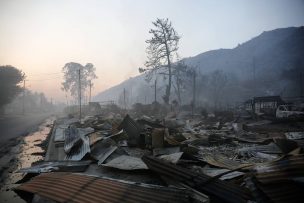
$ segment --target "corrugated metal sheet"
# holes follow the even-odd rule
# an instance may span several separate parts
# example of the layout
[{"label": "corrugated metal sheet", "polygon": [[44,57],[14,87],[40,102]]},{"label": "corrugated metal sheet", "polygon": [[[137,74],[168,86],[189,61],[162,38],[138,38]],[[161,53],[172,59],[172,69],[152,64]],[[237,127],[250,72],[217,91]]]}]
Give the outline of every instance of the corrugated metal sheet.
[{"label": "corrugated metal sheet", "polygon": [[302,140],[294,140],[297,142],[298,146],[304,149],[304,139]]},{"label": "corrugated metal sheet", "polygon": [[74,148],[66,155],[65,160],[71,160],[78,161],[82,159],[87,153],[90,153],[90,146],[89,137],[81,136],[82,143],[81,143],[79,147]]},{"label": "corrugated metal sheet", "polygon": [[94,130],[93,128],[77,128],[73,126],[70,126],[65,132],[65,136],[64,151],[67,153],[69,153],[74,146],[81,145],[82,140],[85,140],[81,138],[83,138],[88,134],[89,134],[95,131]]},{"label": "corrugated metal sheet", "polygon": [[304,154],[289,156],[283,158],[283,159],[264,164],[261,164],[255,167],[255,172],[256,184],[259,189],[264,192],[266,196],[274,202],[290,202],[302,202],[304,198],[304,191],[302,185],[294,181],[294,179],[304,177]]},{"label": "corrugated metal sheet", "polygon": [[[230,170],[226,169],[221,169],[205,167],[206,168],[202,168],[203,173],[207,175],[212,177],[219,176],[222,174],[224,174],[226,175],[223,175],[218,179],[223,180],[227,180],[231,179],[244,175],[245,173],[237,171],[230,172]],[[225,174],[226,172],[227,174]]]},{"label": "corrugated metal sheet", "polygon": [[77,128],[73,126],[71,126],[67,129],[66,130],[65,134],[64,151],[67,153],[69,153],[73,146],[74,146],[81,143],[82,141],[79,133],[78,132]]},{"label": "corrugated metal sheet", "polygon": [[304,132],[286,132],[285,135],[287,139],[295,140],[304,139]]},{"label": "corrugated metal sheet", "polygon": [[245,183],[247,188],[251,191],[251,193],[255,200],[255,202],[260,203],[266,203],[271,202],[269,197],[259,188],[257,187],[256,180],[254,177],[249,177],[251,176],[247,177],[244,180]]},{"label": "corrugated metal sheet", "polygon": [[239,149],[238,150],[239,153],[242,154],[253,152],[260,152],[268,154],[280,154],[284,153],[282,151],[275,143],[271,142],[270,144],[266,145],[259,145],[251,147],[246,147]]},{"label": "corrugated metal sheet", "polygon": [[98,160],[98,165],[100,165],[114,152],[117,148],[116,143],[111,139],[106,139],[101,141],[100,141],[93,145],[91,151],[91,155],[94,159]]},{"label": "corrugated metal sheet", "polygon": [[210,196],[212,202],[212,199],[216,199],[222,202],[228,202],[232,203],[239,202],[246,202],[252,198],[248,190],[245,188],[240,187],[231,183],[219,180],[208,176],[203,174],[197,174],[187,169],[165,162],[153,157],[144,156],[142,159],[151,170],[161,175],[169,178],[175,181],[184,183],[192,188],[197,190]]},{"label": "corrugated metal sheet", "polygon": [[280,184],[276,183],[268,184],[257,184],[258,188],[260,188],[271,201],[271,202],[282,203],[287,203],[285,202],[292,203],[296,203],[303,202],[304,196],[304,192],[303,187],[302,187],[294,182],[290,181],[285,181]]},{"label": "corrugated metal sheet", "polygon": [[95,143],[103,139],[104,135],[101,134],[101,132],[95,132],[93,133],[88,136],[90,141],[90,146],[94,145]]},{"label": "corrugated metal sheet", "polygon": [[157,158],[160,158],[161,159],[169,162],[175,164],[179,161],[183,154],[183,152],[177,152],[179,153],[175,153],[167,155],[162,155]]},{"label": "corrugated metal sheet", "polygon": [[244,137],[235,137],[235,139],[241,142],[249,143],[262,144],[270,143],[272,140],[272,138],[255,138],[257,137],[252,138],[248,137],[250,138]]},{"label": "corrugated metal sheet", "polygon": [[287,157],[283,159],[265,164],[262,164],[255,167],[256,173],[255,177],[256,176],[259,182],[266,183],[280,182],[283,181],[290,180],[293,178],[300,177],[304,177],[304,154],[299,154],[301,155],[296,155]]},{"label": "corrugated metal sheet", "polygon": [[213,166],[218,166],[216,167],[224,168],[228,169],[233,170],[237,168],[248,166],[251,164],[242,164],[233,160],[227,158],[223,156],[218,154],[213,154],[215,155],[203,155],[203,157],[197,157],[199,160],[204,161]]},{"label": "corrugated metal sheet", "polygon": [[139,125],[128,115],[127,114],[121,123],[118,128],[120,130],[122,129],[127,133],[128,137],[128,144],[131,146],[136,146],[139,142],[139,138],[141,129]]},{"label": "corrugated metal sheet", "polygon": [[185,189],[180,189],[149,185],[130,184],[130,183],[100,178],[93,176],[89,176],[77,174],[57,173],[41,174],[30,181],[19,186],[15,189],[33,193],[58,202],[69,202],[80,203],[89,202],[93,203],[98,202],[124,202],[128,203],[135,202],[143,202],[147,203],[151,202],[190,202],[188,193],[189,191]]},{"label": "corrugated metal sheet", "polygon": [[177,147],[172,147],[158,148],[154,148],[153,150],[153,154],[154,156],[170,154],[176,153],[180,152],[180,148],[179,146]]},{"label": "corrugated metal sheet", "polygon": [[18,172],[25,173],[41,173],[54,171],[69,172],[81,172],[85,170],[91,162],[90,160],[85,160],[87,161],[46,161],[39,163],[36,164],[28,168],[23,168],[18,171]]},{"label": "corrugated metal sheet", "polygon": [[70,118],[72,119],[65,119],[63,120],[63,124],[71,125],[71,124],[79,122],[79,119],[75,118]]},{"label": "corrugated metal sheet", "polygon": [[65,133],[66,129],[70,126],[69,125],[61,124],[63,125],[59,125],[55,127],[54,143],[55,142],[61,142],[65,141]]},{"label": "corrugated metal sheet", "polygon": [[123,155],[116,158],[105,164],[102,164],[102,166],[110,167],[119,169],[124,170],[141,170],[148,169],[148,168],[144,162],[139,158],[125,155]]},{"label": "corrugated metal sheet", "polygon": [[137,122],[138,123],[143,126],[146,125],[147,125],[153,128],[164,128],[164,125],[163,125],[159,123],[148,120],[144,118],[140,119],[138,119]]},{"label": "corrugated metal sheet", "polygon": [[172,137],[165,135],[165,141],[166,141],[171,145],[176,146],[180,145],[180,142],[177,141]]}]

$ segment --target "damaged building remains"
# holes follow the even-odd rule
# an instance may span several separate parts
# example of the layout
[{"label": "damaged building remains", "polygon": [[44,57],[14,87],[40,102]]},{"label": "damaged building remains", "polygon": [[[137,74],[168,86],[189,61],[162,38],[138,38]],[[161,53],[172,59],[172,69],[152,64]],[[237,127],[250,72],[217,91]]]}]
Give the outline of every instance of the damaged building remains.
[{"label": "damaged building remains", "polygon": [[304,201],[304,0],[216,1],[208,0],[196,1],[80,0],[65,1],[39,0],[18,1],[14,0],[0,0],[0,203],[300,203]]},{"label": "damaged building remains", "polygon": [[[224,113],[202,115],[184,111],[177,113],[170,113],[162,119],[152,115],[143,115],[138,112],[121,110],[115,113],[98,108],[98,113],[86,116],[80,120],[74,116],[57,118],[51,132],[44,161],[38,162],[29,167],[21,169],[17,172],[24,174],[24,181],[13,189],[17,194],[29,202],[170,202],[301,202],[304,198],[303,188],[304,166],[304,127],[302,118],[287,120],[278,119],[266,120],[258,111],[254,117],[241,115]],[[271,108],[278,107],[284,104],[274,98],[253,98],[254,110],[258,106]]]}]

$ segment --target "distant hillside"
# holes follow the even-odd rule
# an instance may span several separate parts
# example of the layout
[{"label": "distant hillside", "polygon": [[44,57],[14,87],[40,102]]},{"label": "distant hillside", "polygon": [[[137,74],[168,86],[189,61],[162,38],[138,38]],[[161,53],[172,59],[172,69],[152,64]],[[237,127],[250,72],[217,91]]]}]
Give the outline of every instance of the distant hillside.
[{"label": "distant hillside", "polygon": [[[284,74],[293,68],[296,64],[300,64],[300,69],[304,70],[304,27],[292,27],[290,28],[283,28],[265,32],[254,38],[232,49],[224,49],[214,50],[202,53],[196,56],[182,59],[188,65],[198,67],[200,74],[208,74],[216,70],[221,70],[233,76],[234,80],[240,81],[237,86],[244,86],[242,82],[253,80],[260,83],[259,91],[254,94],[284,94],[287,96],[297,96],[297,93],[292,93],[288,89],[292,83],[291,78],[284,78]],[[142,75],[128,79],[120,84],[106,90],[98,94],[94,99],[99,101],[110,100],[117,101],[124,88],[129,91],[131,103],[138,102],[151,102],[154,98],[152,84],[147,84]],[[253,96],[251,92],[246,89],[241,89],[233,88],[241,92],[247,92],[246,94],[236,93],[237,100],[245,99],[247,97]],[[164,89],[159,89],[158,101],[161,101]],[[159,81],[159,87],[164,82]],[[205,100],[208,99],[208,95],[205,95]]]},{"label": "distant hillside", "polygon": [[303,59],[304,49],[304,27],[300,27],[298,28],[285,28],[264,32],[260,35],[240,45],[233,49],[224,49],[209,51],[190,58],[186,58],[185,61],[189,64],[194,65],[198,65],[203,72],[218,69],[229,71],[233,71],[239,74],[239,76],[247,76],[252,75],[253,67],[255,66],[257,76],[262,75],[271,71],[276,71],[287,68],[296,60]]}]

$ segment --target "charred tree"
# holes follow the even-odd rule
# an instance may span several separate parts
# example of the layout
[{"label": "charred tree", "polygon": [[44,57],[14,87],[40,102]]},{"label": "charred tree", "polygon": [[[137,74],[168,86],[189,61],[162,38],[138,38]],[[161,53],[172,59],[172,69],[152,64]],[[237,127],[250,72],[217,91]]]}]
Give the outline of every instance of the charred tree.
[{"label": "charred tree", "polygon": [[147,57],[148,59],[145,64],[146,68],[140,68],[139,71],[142,72],[149,72],[150,75],[156,72],[160,73],[164,75],[168,76],[168,83],[166,87],[165,95],[163,97],[164,102],[169,105],[170,99],[171,90],[172,82],[172,62],[174,55],[178,49],[178,44],[180,37],[172,26],[172,23],[167,19],[157,19],[154,23],[153,21],[154,28],[148,32],[152,34],[152,38],[145,42],[149,44],[146,51],[148,55]]}]

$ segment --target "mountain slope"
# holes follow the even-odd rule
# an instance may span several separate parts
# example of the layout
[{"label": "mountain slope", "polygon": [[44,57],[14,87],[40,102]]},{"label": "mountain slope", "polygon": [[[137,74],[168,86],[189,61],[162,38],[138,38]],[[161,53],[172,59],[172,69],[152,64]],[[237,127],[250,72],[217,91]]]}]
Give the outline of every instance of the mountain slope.
[{"label": "mountain slope", "polygon": [[[254,38],[232,49],[224,49],[214,50],[202,53],[196,56],[183,59],[186,64],[192,66],[197,66],[201,74],[207,74],[215,70],[221,70],[234,75],[238,80],[247,81],[255,79],[264,82],[262,88],[266,88],[258,94],[280,94],[287,84],[282,77],[282,73],[287,70],[292,68],[295,63],[299,61],[304,65],[304,27],[292,27],[290,28],[283,28],[265,32]],[[140,75],[122,82],[122,83],[100,93],[94,98],[97,101],[112,100],[116,101],[125,88],[130,91],[131,103],[138,102],[153,102],[154,94],[153,88],[151,88],[151,84],[147,84],[143,75]],[[158,96],[158,101],[161,101],[161,96],[164,89],[160,89]],[[159,86],[163,83],[161,80]],[[281,79],[283,81],[277,81]]]}]

